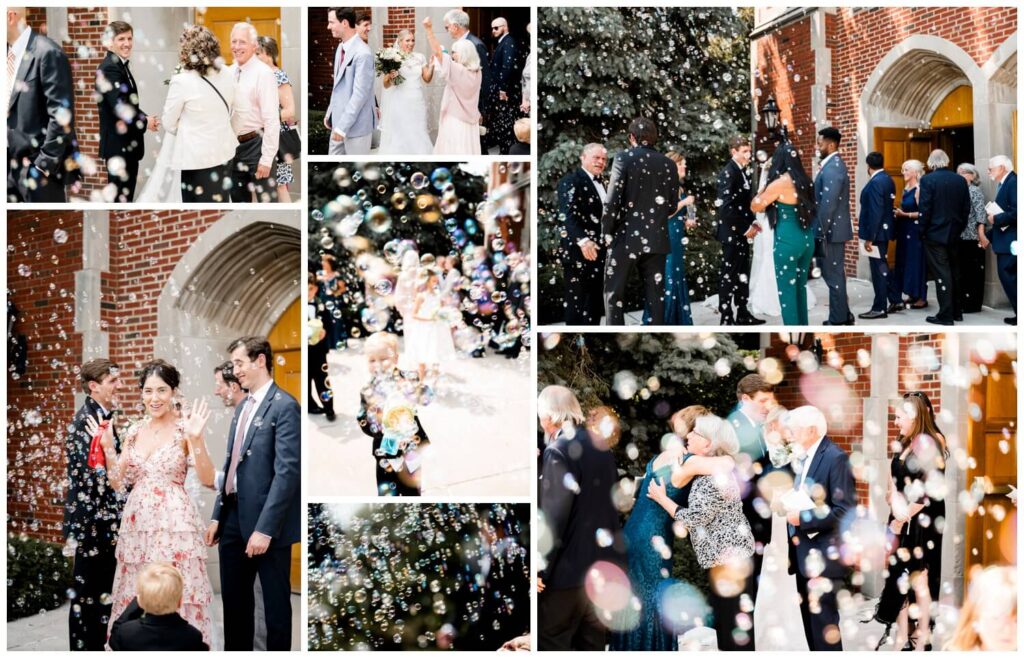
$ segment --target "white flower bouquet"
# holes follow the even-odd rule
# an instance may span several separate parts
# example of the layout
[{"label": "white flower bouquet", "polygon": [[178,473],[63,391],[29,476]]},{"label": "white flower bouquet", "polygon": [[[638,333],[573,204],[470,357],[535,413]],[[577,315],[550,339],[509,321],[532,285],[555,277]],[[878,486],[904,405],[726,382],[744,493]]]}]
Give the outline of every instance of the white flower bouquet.
[{"label": "white flower bouquet", "polygon": [[[375,56],[375,70],[378,75],[386,75],[400,70],[407,56],[396,48],[385,48],[377,52]],[[404,77],[399,74],[392,79],[392,84],[399,85],[404,82]]]}]

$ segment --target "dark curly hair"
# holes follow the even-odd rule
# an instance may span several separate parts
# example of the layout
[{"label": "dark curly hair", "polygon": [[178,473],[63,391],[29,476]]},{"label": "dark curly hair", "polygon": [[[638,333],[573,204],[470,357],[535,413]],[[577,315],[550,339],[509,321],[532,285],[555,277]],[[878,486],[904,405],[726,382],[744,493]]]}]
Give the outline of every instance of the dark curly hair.
[{"label": "dark curly hair", "polygon": [[210,69],[220,69],[218,60],[221,56],[220,44],[213,33],[206,27],[199,25],[193,25],[187,27],[183,32],[179,41],[179,62],[184,70],[196,70],[202,75],[206,74]]},{"label": "dark curly hair", "polygon": [[152,376],[156,376],[168,385],[173,389],[177,389],[180,383],[180,373],[174,366],[162,359],[156,359],[145,364],[142,368],[139,374],[139,388],[143,389],[147,380]]}]

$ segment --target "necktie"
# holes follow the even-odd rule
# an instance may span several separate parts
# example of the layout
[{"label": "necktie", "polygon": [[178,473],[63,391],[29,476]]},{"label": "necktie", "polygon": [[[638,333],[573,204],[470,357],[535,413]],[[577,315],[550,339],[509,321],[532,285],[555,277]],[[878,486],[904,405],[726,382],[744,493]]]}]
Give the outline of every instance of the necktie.
[{"label": "necktie", "polygon": [[123,65],[124,69],[127,76],[130,88],[133,91],[137,90],[137,87],[129,67],[129,60],[124,60]]},{"label": "necktie", "polygon": [[236,432],[232,446],[232,453],[229,468],[226,476],[225,489],[226,493],[230,494],[234,493],[236,489],[235,485],[236,473],[240,457],[241,447],[244,441],[246,424],[251,413],[254,402],[254,397],[250,394],[246,399],[239,421],[236,427]]},{"label": "necktie", "polygon": [[16,73],[14,65],[15,63],[15,56],[12,48],[9,45],[7,53],[7,66],[6,64],[7,74],[5,92],[5,101],[4,105],[6,114],[9,105],[15,80]]}]

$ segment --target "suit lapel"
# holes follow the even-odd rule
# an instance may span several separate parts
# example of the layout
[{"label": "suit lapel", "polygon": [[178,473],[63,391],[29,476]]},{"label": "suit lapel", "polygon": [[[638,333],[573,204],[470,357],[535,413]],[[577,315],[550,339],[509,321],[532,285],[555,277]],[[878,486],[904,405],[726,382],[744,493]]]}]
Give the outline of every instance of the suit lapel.
[{"label": "suit lapel", "polygon": [[37,34],[34,30],[29,34],[29,39],[18,70],[16,75],[14,84],[12,88],[8,106],[8,114],[14,106],[16,100],[21,90],[25,86],[23,83],[27,76],[28,71],[33,62],[33,49]]},{"label": "suit lapel", "polygon": [[244,439],[239,458],[239,464],[244,461],[246,452],[250,447],[254,436],[257,430],[257,424],[267,412],[277,392],[277,385],[273,382],[266,395],[260,405],[256,410],[247,430]]},{"label": "suit lapel", "polygon": [[831,442],[826,437],[822,441],[817,450],[807,472],[807,477],[803,479],[805,486],[808,481],[814,483],[820,483],[821,481],[818,476],[818,472],[820,468],[825,453],[828,449]]}]

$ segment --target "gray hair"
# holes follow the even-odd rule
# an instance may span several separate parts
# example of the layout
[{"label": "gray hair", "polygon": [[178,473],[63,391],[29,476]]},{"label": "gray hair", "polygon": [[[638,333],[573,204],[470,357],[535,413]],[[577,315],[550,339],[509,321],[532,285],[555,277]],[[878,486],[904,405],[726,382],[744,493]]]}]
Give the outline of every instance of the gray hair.
[{"label": "gray hair", "polygon": [[603,144],[594,142],[596,143],[589,143],[584,146],[581,152],[581,158],[590,154],[599,149],[603,150],[607,150]]},{"label": "gray hair", "polygon": [[715,415],[708,414],[699,416],[694,421],[693,431],[707,439],[710,444],[708,456],[731,456],[739,453],[739,441],[732,424],[725,420]]},{"label": "gray hair", "polygon": [[551,385],[544,388],[538,396],[537,405],[538,418],[547,418],[556,425],[562,425],[568,422],[582,424],[585,418],[578,400],[573,392],[565,386]]},{"label": "gray hair", "polygon": [[949,156],[941,149],[935,149],[930,154],[927,161],[928,169],[935,170],[949,167],[950,163]]},{"label": "gray hair", "polygon": [[465,39],[461,39],[452,45],[452,52],[459,55],[459,63],[465,68],[470,71],[476,72],[481,70],[481,61],[475,46],[469,41]]},{"label": "gray hair", "polygon": [[780,421],[784,418],[788,411],[783,405],[776,405],[767,414],[764,421],[764,425],[768,425],[775,422]]},{"label": "gray hair", "polygon": [[508,23],[506,19],[502,17],[496,17],[492,22],[492,26],[496,23],[497,25],[505,27],[508,27]]},{"label": "gray hair", "polygon": [[254,25],[247,22],[239,22],[232,27],[231,34],[238,30],[246,30],[249,34],[251,40],[254,44],[258,42],[258,32]]},{"label": "gray hair", "polygon": [[1001,166],[1006,168],[1007,172],[1012,172],[1014,169],[1013,162],[1008,156],[1000,154],[994,156],[989,159],[989,167],[997,167]]},{"label": "gray hair", "polygon": [[924,164],[920,161],[915,159],[911,159],[903,162],[902,168],[908,168],[916,172],[920,177],[924,172]]},{"label": "gray hair", "polygon": [[824,415],[820,410],[813,406],[805,405],[789,411],[784,420],[784,425],[791,430],[795,431],[804,428],[811,427],[816,428],[819,438],[826,435],[828,430],[827,421]]},{"label": "gray hair", "polygon": [[971,185],[980,186],[980,173],[974,164],[965,162],[958,165],[956,172],[960,174],[966,173],[972,175]]},{"label": "gray hair", "polygon": [[452,9],[445,13],[443,19],[444,23],[454,24],[468,30],[470,22],[469,15],[464,11],[457,9]]}]

